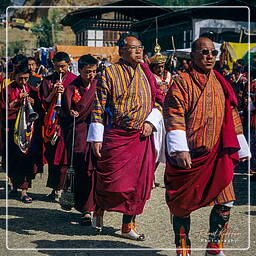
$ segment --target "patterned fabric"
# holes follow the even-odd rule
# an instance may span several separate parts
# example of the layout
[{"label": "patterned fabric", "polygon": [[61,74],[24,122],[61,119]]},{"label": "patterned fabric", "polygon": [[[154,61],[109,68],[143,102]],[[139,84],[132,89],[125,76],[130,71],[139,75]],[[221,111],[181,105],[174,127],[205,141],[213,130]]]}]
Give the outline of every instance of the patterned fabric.
[{"label": "patterned fabric", "polygon": [[[181,73],[179,77],[175,80],[172,86],[172,90],[168,92],[165,100],[166,104],[165,115],[165,124],[167,128],[167,131],[178,130],[182,130],[186,131],[189,148],[193,152],[209,152],[214,146],[219,138],[224,117],[225,101],[225,97],[222,88],[213,71],[208,76],[201,74],[194,70],[190,73]],[[233,109],[232,111],[236,133],[241,134],[243,130],[237,110]]]},{"label": "patterned fabric", "polygon": [[160,90],[166,94],[171,85],[173,81],[172,77],[170,73],[171,72],[169,72],[165,70],[166,71],[164,71],[162,76],[159,76],[155,74],[154,75],[156,79]]},{"label": "patterned fabric", "polygon": [[150,85],[140,65],[138,64],[135,70],[130,66],[123,63],[119,63],[110,66],[105,69],[97,85],[96,92],[96,98],[94,108],[92,112],[92,122],[97,123],[105,123],[105,115],[107,114],[108,119],[107,123],[111,126],[126,129],[140,129],[149,113],[151,112],[152,106],[152,99]]}]

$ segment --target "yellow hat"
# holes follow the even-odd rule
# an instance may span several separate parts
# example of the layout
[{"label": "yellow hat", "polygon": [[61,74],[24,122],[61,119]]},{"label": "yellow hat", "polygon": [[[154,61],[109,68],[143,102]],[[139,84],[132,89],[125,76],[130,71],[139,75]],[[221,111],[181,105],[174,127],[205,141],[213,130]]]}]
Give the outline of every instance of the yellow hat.
[{"label": "yellow hat", "polygon": [[154,55],[150,58],[150,62],[154,64],[156,64],[165,63],[167,59],[167,56],[163,55],[160,53],[161,49],[160,45],[158,44],[156,44],[155,48],[154,46],[155,55]]}]

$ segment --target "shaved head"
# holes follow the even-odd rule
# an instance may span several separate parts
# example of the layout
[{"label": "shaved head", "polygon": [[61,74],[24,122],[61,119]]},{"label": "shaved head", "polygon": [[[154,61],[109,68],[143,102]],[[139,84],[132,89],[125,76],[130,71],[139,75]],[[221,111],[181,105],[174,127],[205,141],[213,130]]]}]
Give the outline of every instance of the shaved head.
[{"label": "shaved head", "polygon": [[192,43],[191,50],[191,54],[190,54],[193,65],[198,70],[203,73],[207,73],[211,71],[212,70],[214,66],[216,61],[216,57],[218,53],[219,52],[215,50],[215,46],[212,40],[208,38],[204,37],[201,37],[196,40]]},{"label": "shaved head", "polygon": [[198,50],[202,49],[202,45],[207,44],[212,44],[214,48],[214,46],[213,41],[210,39],[206,37],[201,37],[199,38],[193,42],[191,47],[191,51],[194,52],[197,50]]}]

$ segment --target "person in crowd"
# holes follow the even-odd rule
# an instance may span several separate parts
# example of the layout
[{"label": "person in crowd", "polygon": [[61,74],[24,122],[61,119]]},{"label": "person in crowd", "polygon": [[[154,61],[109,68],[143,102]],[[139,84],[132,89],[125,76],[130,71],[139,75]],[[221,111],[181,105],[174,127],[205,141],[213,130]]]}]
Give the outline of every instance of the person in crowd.
[{"label": "person in crowd", "polygon": [[[28,84],[29,72],[27,65],[18,65],[15,69],[13,76],[14,80],[8,86],[8,99],[5,97],[6,93],[6,88],[2,91],[0,102],[3,117],[5,115],[6,107],[8,107],[8,175],[12,184],[12,189],[9,194],[9,197],[18,197],[19,195],[18,189],[21,189],[21,196],[20,198],[23,203],[32,203],[32,198],[27,193],[29,188],[31,187],[31,183],[37,172],[36,160],[37,148],[34,131],[37,129],[36,119],[34,122],[27,113],[30,112],[29,104],[36,109],[35,103],[38,95]],[[3,127],[6,127],[5,118],[3,118]],[[5,138],[5,133],[2,134]],[[5,142],[4,138],[3,142]]]},{"label": "person in crowd", "polygon": [[92,112],[92,123],[90,124],[87,141],[92,142],[93,149],[97,158],[96,207],[93,220],[93,226],[100,231],[103,227],[103,214],[105,210],[119,212],[123,213],[122,228],[122,236],[128,238],[141,241],[145,239],[144,234],[138,233],[135,229],[135,220],[136,216],[142,213],[146,202],[149,199],[154,179],[155,161],[156,156],[152,134],[161,117],[161,103],[163,103],[163,95],[157,87],[156,81],[148,66],[143,62],[143,46],[139,40],[133,35],[125,34],[118,40],[119,52],[121,58],[119,62],[108,67],[104,71],[97,84],[95,103]]},{"label": "person in crowd", "polygon": [[230,69],[228,65],[223,65],[221,68],[220,72],[223,77],[229,82],[230,82],[230,76],[231,74]]},{"label": "person in crowd", "polygon": [[163,55],[159,52],[157,52],[154,56],[150,58],[150,66],[149,64],[150,69],[154,75],[156,79],[160,90],[165,94],[166,94],[171,85],[173,81],[172,77],[170,72],[165,69],[165,64],[167,57]]},{"label": "person in crowd", "polygon": [[45,144],[45,150],[44,154],[48,165],[48,174],[47,187],[52,188],[52,192],[46,197],[49,201],[58,201],[60,197],[64,184],[67,170],[67,154],[64,142],[64,138],[63,131],[59,125],[59,115],[61,115],[61,96],[64,92],[64,90],[77,76],[70,72],[68,70],[70,59],[68,54],[64,52],[57,52],[54,57],[53,60],[55,70],[53,74],[44,78],[40,87],[40,96],[44,108],[46,112],[44,119],[43,132],[43,137]]},{"label": "person in crowd", "polygon": [[96,167],[96,159],[92,151],[91,143],[86,143],[87,134],[90,122],[91,122],[91,112],[93,105],[95,94],[97,79],[95,79],[98,60],[90,55],[82,55],[78,61],[78,68],[80,75],[67,86],[63,96],[63,105],[64,117],[59,121],[64,132],[64,138],[69,154],[69,158],[71,155],[73,123],[75,117],[75,132],[73,154],[73,164],[75,171],[75,184],[74,188],[75,194],[75,209],[82,213],[81,220],[81,224],[86,225],[91,225],[91,212],[94,211],[95,205],[95,195]]},{"label": "person in crowd", "polygon": [[42,80],[43,79],[41,75],[37,74],[38,65],[35,58],[31,57],[29,57],[28,60],[28,68],[30,72],[30,75],[28,83],[33,87],[39,90],[40,85]]},{"label": "person in crowd", "polygon": [[250,170],[252,175],[251,179],[252,181],[256,181],[256,69],[253,69],[251,66],[251,78],[252,80],[250,84],[250,97],[251,103],[250,101],[249,108],[251,113],[250,117],[250,147],[252,155],[252,157],[250,163]]},{"label": "person in crowd", "polygon": [[234,165],[246,160],[250,157],[249,148],[243,134],[242,126],[237,109],[237,100],[231,86],[217,71],[213,70],[218,52],[210,38],[201,37],[193,42],[191,52],[192,66],[189,72],[182,73],[175,81],[165,97],[164,110],[164,116],[167,133],[167,161],[165,173],[166,199],[167,204],[173,217],[173,227],[178,256],[184,255],[191,256],[191,243],[189,238],[190,224],[190,214],[201,207],[213,205],[210,217],[210,225],[206,256],[216,255],[221,256],[225,255],[223,251],[224,239],[228,224],[231,208],[235,199],[232,183]]}]

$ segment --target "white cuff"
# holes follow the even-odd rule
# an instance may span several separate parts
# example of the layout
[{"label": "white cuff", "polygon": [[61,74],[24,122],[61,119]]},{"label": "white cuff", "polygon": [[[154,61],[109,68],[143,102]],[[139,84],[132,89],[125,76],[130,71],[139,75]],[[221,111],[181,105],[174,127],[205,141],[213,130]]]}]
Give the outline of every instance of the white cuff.
[{"label": "white cuff", "polygon": [[103,140],[104,129],[104,125],[100,123],[91,123],[89,127],[87,138],[87,142],[102,142]]},{"label": "white cuff", "polygon": [[163,119],[162,114],[157,108],[153,108],[149,115],[148,116],[145,121],[147,121],[151,123],[154,127],[157,131],[158,129],[158,128],[161,124],[161,120]]},{"label": "white cuff", "polygon": [[172,130],[167,133],[167,149],[169,154],[175,152],[179,151],[180,152],[186,151],[187,153],[189,150],[186,136],[186,132],[182,130]]},{"label": "white cuff", "polygon": [[239,157],[240,158],[249,157],[249,158],[251,157],[251,153],[247,142],[244,135],[243,134],[239,134],[238,136],[237,134],[238,142],[239,140],[240,150],[238,151]]}]

